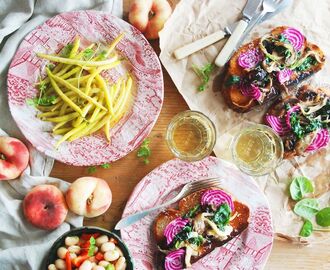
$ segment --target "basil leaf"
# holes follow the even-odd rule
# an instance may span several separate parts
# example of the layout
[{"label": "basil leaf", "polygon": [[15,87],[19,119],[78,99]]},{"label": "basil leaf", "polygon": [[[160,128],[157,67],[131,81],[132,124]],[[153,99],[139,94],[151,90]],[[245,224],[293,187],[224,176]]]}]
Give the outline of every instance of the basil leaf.
[{"label": "basil leaf", "polygon": [[310,236],[313,231],[313,227],[312,223],[308,220],[305,220],[305,221],[302,228],[301,229],[300,233],[298,234],[303,237],[307,237]]},{"label": "basil leaf", "polygon": [[296,204],[294,208],[294,212],[299,216],[303,217],[306,219],[312,219],[315,214],[319,211],[319,204],[317,200],[315,199],[314,199],[307,198],[300,201]]},{"label": "basil leaf", "polygon": [[225,203],[221,205],[220,206],[216,211],[212,219],[214,219],[213,220],[219,228],[223,228],[223,226],[227,225],[229,221],[231,212],[231,210],[228,204]]},{"label": "basil leaf", "polygon": [[330,226],[330,207],[327,207],[319,211],[316,215],[316,223],[321,226],[323,227],[327,227]]},{"label": "basil leaf", "polygon": [[304,196],[305,194],[313,192],[314,190],[312,182],[307,178],[303,176],[294,177],[290,185],[290,194],[292,199],[298,201],[296,200],[301,200]]}]

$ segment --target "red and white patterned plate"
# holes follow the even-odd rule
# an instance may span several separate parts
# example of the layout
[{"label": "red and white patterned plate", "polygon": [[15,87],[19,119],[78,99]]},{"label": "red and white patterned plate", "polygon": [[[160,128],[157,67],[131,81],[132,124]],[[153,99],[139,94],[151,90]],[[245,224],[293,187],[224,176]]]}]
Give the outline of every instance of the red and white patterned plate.
[{"label": "red and white patterned plate", "polygon": [[[11,113],[17,124],[27,139],[40,151],[64,163],[81,166],[97,165],[117,160],[136,148],[150,132],[158,117],[163,103],[163,77],[160,62],[152,47],[139,31],[124,21],[110,14],[96,11],[76,11],[61,14],[49,19],[26,36],[19,47],[13,59],[8,72],[8,96]],[[82,38],[82,45],[87,46],[94,42],[100,42],[104,44],[108,44],[123,31],[127,34],[117,46],[119,53],[127,59],[128,64],[120,70],[110,72],[108,77],[113,78],[127,71],[131,73],[135,80],[135,95],[134,103],[130,111],[111,131],[112,143],[108,143],[102,134],[85,137],[70,143],[66,142],[61,145],[59,149],[55,150],[54,146],[58,138],[54,137],[48,132],[52,125],[36,118],[37,110],[26,103],[27,99],[33,98],[38,94],[34,86],[40,75],[44,75],[47,61],[37,58],[36,51],[50,54],[59,52],[65,45],[73,41],[77,34]]]},{"label": "red and white patterned plate", "polygon": [[[223,183],[222,186],[232,194],[240,201],[249,206],[250,210],[250,223],[247,229],[243,233],[232,240],[222,247],[215,250],[194,264],[191,269],[200,270],[214,270],[218,269],[233,270],[252,270],[263,269],[271,250],[273,241],[273,230],[269,206],[266,198],[252,178],[244,174],[235,168],[234,165],[214,157],[208,157],[201,161],[189,163],[176,159],[167,162],[154,170],[145,177],[135,188],[124,210],[123,217],[160,204],[171,198],[175,195],[173,191],[181,185],[194,180],[215,177],[221,177]],[[122,238],[129,248],[134,259],[135,269],[151,270],[156,268],[154,261],[156,252],[156,245],[152,235],[151,227],[157,212],[144,218],[135,224],[122,230],[121,233]]]}]

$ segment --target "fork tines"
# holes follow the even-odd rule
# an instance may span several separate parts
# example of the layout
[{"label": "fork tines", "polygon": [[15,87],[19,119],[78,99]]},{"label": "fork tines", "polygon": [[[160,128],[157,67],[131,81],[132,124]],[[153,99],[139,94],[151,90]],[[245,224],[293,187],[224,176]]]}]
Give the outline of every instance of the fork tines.
[{"label": "fork tines", "polygon": [[190,191],[192,192],[197,191],[201,189],[213,187],[221,187],[222,179],[220,178],[208,178],[210,179],[206,179],[195,181],[190,183]]}]

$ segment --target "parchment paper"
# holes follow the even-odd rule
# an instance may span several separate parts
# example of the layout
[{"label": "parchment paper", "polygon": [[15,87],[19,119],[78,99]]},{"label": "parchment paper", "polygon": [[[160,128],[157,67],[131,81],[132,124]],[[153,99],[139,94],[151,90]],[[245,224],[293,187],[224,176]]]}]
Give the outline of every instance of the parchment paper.
[{"label": "parchment paper", "polygon": [[[175,49],[214,32],[240,19],[246,0],[229,1],[225,0],[181,0],[177,5],[172,15],[166,23],[164,28],[160,34],[161,61],[177,87],[191,109],[202,111],[216,124],[218,138],[214,151],[217,156],[227,160],[231,159],[229,148],[232,137],[247,121],[260,122],[264,112],[259,108],[245,114],[238,114],[227,107],[220,92],[220,79],[221,70],[217,69],[211,78],[208,88],[203,92],[197,92],[199,81],[191,67],[193,63],[200,66],[213,62],[225,42],[225,39],[198,52],[182,60],[176,60],[172,54]],[[319,197],[323,207],[330,204],[330,171],[329,167],[330,151],[329,147],[314,154],[282,162],[275,172],[268,176],[255,178],[257,182],[268,198],[272,212],[274,228],[279,238],[286,239],[305,244],[324,240],[330,237],[330,233],[314,233],[308,238],[302,238],[298,236],[303,223],[302,219],[297,216],[292,212],[293,202],[289,200],[287,188],[292,177],[298,175],[305,175],[314,181],[316,188],[315,195]],[[255,27],[245,41],[245,43],[268,32],[274,27],[286,25],[298,28],[305,34],[308,40],[319,45],[328,58],[330,54],[330,1],[324,0],[315,1],[305,0],[294,0],[293,5],[271,19]],[[325,82],[322,76],[330,75],[330,60],[327,60],[324,69],[317,74],[313,80],[321,83]]]}]

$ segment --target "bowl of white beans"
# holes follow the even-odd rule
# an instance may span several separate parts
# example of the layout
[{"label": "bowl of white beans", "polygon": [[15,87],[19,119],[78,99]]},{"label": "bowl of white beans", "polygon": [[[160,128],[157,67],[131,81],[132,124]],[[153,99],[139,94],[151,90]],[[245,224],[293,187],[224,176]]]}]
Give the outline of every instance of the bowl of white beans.
[{"label": "bowl of white beans", "polygon": [[114,233],[104,229],[96,227],[81,227],[72,230],[64,234],[54,242],[45,261],[45,265],[44,269],[49,270],[134,270],[132,257],[127,247],[120,238],[119,236]]}]

